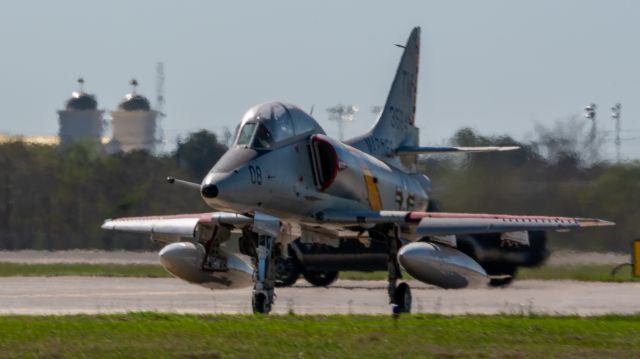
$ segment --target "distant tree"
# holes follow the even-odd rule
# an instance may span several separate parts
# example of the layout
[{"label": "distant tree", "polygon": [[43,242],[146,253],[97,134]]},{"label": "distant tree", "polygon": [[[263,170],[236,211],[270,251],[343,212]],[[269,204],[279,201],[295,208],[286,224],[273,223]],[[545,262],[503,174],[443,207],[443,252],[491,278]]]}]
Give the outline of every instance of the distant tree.
[{"label": "distant tree", "polygon": [[179,140],[175,155],[178,165],[188,172],[192,180],[201,181],[211,168],[226,151],[227,147],[218,141],[216,134],[205,130],[202,130],[191,134],[184,140]]},{"label": "distant tree", "polygon": [[597,129],[595,133],[590,130],[588,124],[582,117],[576,115],[564,118],[556,121],[553,125],[548,127],[538,123],[535,126],[535,137],[532,142],[537,152],[549,161],[553,163],[575,164],[581,166],[588,166],[602,161],[602,147],[606,139],[604,134]]},{"label": "distant tree", "polygon": [[[203,203],[198,192],[167,184],[163,179],[168,175],[200,181],[226,149],[211,132],[201,131],[189,135],[171,155],[155,156],[143,150],[106,156],[83,143],[62,147],[31,145],[18,141],[0,144],[0,249],[56,249],[89,248],[141,250],[159,247],[144,236],[100,230],[100,226],[106,218],[155,214],[190,213],[211,210]],[[588,135],[588,123],[582,131],[550,130],[519,143],[508,136],[485,135],[468,128],[459,130],[451,140],[452,144],[464,146],[519,145],[522,150],[500,153],[438,156],[427,156],[420,159],[419,168],[433,180],[432,197],[437,199],[447,211],[560,215],[601,218],[617,222],[616,226],[560,234],[550,233],[550,246],[577,249],[628,251],[630,239],[640,238],[637,224],[640,220],[640,212],[636,207],[640,200],[640,161],[615,164],[604,162],[593,163],[588,160],[591,152],[582,146]],[[571,142],[574,133],[578,133],[578,140]]]},{"label": "distant tree", "polygon": [[466,157],[471,165],[485,164],[498,165],[524,165],[532,161],[539,161],[540,157],[533,147],[529,144],[519,142],[507,135],[495,136],[486,136],[478,134],[473,128],[462,128],[456,132],[450,141],[454,146],[471,147],[496,146],[519,146],[520,150],[497,153],[488,153],[472,154]]},{"label": "distant tree", "polygon": [[224,127],[223,133],[224,145],[228,147],[230,147],[231,146],[234,139],[234,135],[229,128],[230,127]]}]

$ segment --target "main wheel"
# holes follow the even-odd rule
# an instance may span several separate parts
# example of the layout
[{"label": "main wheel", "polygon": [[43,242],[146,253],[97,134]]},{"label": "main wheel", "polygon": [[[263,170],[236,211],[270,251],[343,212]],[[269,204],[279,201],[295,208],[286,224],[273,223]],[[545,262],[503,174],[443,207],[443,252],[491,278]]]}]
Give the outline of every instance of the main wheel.
[{"label": "main wheel", "polygon": [[335,281],[338,277],[339,271],[312,271],[304,270],[302,273],[306,281],[315,286],[325,287],[328,286]]},{"label": "main wheel", "polygon": [[268,301],[267,295],[264,293],[254,293],[252,301],[253,314],[268,314],[271,310],[271,305]]},{"label": "main wheel", "polygon": [[287,287],[292,286],[296,282],[300,275],[300,269],[298,264],[295,259],[291,257],[286,259],[282,258],[277,258],[275,261],[275,287]]},{"label": "main wheel", "polygon": [[512,265],[500,265],[487,271],[489,275],[504,275],[509,277],[498,278],[494,278],[490,279],[490,286],[495,287],[502,287],[507,286],[513,282],[517,273],[517,267]]},{"label": "main wheel", "polygon": [[412,299],[410,287],[408,284],[403,282],[398,285],[395,291],[394,298],[394,304],[398,306],[399,313],[410,313],[411,311]]}]

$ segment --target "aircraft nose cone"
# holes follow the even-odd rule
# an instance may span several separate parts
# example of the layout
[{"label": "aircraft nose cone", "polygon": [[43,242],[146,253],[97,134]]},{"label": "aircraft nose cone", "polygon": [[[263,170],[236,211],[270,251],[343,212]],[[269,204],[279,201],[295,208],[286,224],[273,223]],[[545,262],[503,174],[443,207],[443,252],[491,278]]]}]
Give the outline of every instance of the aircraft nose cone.
[{"label": "aircraft nose cone", "polygon": [[205,184],[201,189],[202,196],[206,198],[214,198],[218,196],[219,192],[219,190],[217,186],[213,184]]}]

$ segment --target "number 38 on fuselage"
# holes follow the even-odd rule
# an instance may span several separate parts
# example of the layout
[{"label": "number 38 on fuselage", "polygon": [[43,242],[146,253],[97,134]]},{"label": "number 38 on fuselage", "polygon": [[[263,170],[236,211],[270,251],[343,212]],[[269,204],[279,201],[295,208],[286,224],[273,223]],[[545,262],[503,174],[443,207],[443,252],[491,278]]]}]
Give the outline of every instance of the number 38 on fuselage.
[{"label": "number 38 on fuselage", "polygon": [[277,102],[270,102],[253,107],[245,114],[238,128],[232,148],[218,161],[202,183],[201,192],[205,201],[213,208],[237,212],[250,212],[260,207],[264,213],[283,218],[299,218],[312,216],[326,209],[360,211],[377,210],[426,210],[430,183],[426,176],[418,174],[407,174],[358,149],[365,143],[357,141],[343,143],[330,138],[312,117],[296,106]]}]

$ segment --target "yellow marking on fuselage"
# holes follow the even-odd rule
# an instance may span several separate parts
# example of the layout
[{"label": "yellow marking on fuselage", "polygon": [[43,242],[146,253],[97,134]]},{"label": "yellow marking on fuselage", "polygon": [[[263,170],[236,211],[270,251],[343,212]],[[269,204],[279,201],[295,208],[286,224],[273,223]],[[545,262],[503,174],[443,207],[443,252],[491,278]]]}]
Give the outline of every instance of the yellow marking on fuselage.
[{"label": "yellow marking on fuselage", "polygon": [[363,171],[364,177],[368,198],[369,205],[372,210],[378,211],[382,209],[382,206],[380,194],[377,183],[377,181],[363,161],[361,165]]}]

